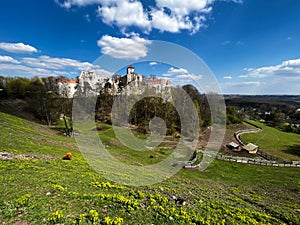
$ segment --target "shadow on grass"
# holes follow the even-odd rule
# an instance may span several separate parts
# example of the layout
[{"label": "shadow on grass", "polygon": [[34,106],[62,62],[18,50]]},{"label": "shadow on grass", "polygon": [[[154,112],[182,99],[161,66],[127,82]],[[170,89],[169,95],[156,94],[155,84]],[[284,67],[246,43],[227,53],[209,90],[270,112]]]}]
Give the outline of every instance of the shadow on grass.
[{"label": "shadow on grass", "polygon": [[282,151],[286,152],[285,153],[293,155],[300,157],[300,144],[297,144],[295,145],[290,146]]}]

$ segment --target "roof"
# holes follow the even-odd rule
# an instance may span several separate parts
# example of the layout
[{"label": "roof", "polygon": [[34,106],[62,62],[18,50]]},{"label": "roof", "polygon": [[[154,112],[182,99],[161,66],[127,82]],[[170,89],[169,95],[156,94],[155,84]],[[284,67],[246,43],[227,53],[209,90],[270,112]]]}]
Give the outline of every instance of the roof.
[{"label": "roof", "polygon": [[234,142],[230,142],[228,145],[234,148],[238,148],[240,146],[238,144]]},{"label": "roof", "polygon": [[135,68],[131,65],[129,66],[127,67],[129,68]]},{"label": "roof", "polygon": [[252,152],[256,152],[258,150],[258,146],[254,144],[250,143],[246,144],[248,145],[243,146],[243,149],[247,150],[249,153]]},{"label": "roof", "polygon": [[55,81],[59,83],[59,82],[62,83],[77,83],[77,80],[75,79],[59,78]]}]

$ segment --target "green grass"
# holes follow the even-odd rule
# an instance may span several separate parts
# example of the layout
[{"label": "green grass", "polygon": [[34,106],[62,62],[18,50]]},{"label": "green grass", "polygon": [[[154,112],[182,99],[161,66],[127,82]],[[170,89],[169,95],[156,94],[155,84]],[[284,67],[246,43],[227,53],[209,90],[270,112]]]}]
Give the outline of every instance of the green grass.
[{"label": "green grass", "polygon": [[[144,166],[154,164],[159,162],[167,157],[172,151],[172,146],[168,149],[163,147],[166,145],[164,142],[157,146],[156,151],[150,151],[146,148],[142,149],[138,151],[137,150],[133,150],[123,145],[119,140],[115,138],[114,130],[110,126],[108,129],[98,132],[101,140],[103,144],[107,147],[108,151],[115,157],[122,162],[133,165],[137,163]],[[130,138],[126,138],[128,144],[136,147],[140,146],[132,142]],[[139,134],[138,138],[142,140],[146,139],[146,135]],[[120,134],[128,132],[124,130],[121,130]],[[175,145],[176,147],[176,142]]]},{"label": "green grass", "polygon": [[291,133],[284,132],[272,127],[267,126],[262,123],[255,121],[249,121],[252,123],[262,128],[263,129],[261,132],[257,133],[246,134],[242,135],[243,140],[253,143],[259,146],[260,150],[261,150],[271,155],[287,161],[300,161],[300,135]]},{"label": "green grass", "polygon": [[[159,184],[143,187],[134,187],[122,186],[107,180],[101,175],[96,173],[86,162],[78,150],[73,138],[61,136],[46,127],[5,114],[0,113],[0,152],[6,151],[21,154],[33,155],[37,157],[31,160],[0,160],[0,224],[14,224],[21,221],[31,224],[178,224],[300,224],[300,210],[299,190],[300,186],[299,168],[281,168],[265,167],[226,162],[215,160],[205,172],[183,170],[171,178]],[[148,153],[140,154],[134,153],[129,149],[122,147],[114,137],[111,127],[98,132],[113,153],[129,164],[136,162],[143,164],[150,164],[162,159],[170,150],[162,148],[152,152],[157,158],[149,158]],[[60,160],[66,152],[70,152],[74,155],[71,161]],[[172,196],[181,197],[187,203],[184,205],[175,203]]]}]

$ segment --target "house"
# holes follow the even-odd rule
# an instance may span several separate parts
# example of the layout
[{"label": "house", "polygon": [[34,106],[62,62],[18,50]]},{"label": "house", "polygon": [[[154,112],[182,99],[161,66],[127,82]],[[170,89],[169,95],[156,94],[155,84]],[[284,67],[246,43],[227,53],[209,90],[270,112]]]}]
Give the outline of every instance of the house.
[{"label": "house", "polygon": [[171,86],[171,82],[172,81],[161,78],[157,78],[154,76],[150,76],[149,80],[148,78],[146,84],[156,90],[156,93],[160,93],[164,91],[167,88]]},{"label": "house", "polygon": [[230,150],[237,151],[241,151],[240,145],[234,142],[230,142],[227,146]]},{"label": "house", "polygon": [[250,143],[247,144],[242,147],[242,149],[247,151],[248,153],[252,154],[256,154],[259,148],[257,145]]},{"label": "house", "polygon": [[73,98],[74,94],[75,94],[78,83],[79,82],[75,79],[59,78],[56,80],[58,87],[58,94],[63,97],[68,98]]}]

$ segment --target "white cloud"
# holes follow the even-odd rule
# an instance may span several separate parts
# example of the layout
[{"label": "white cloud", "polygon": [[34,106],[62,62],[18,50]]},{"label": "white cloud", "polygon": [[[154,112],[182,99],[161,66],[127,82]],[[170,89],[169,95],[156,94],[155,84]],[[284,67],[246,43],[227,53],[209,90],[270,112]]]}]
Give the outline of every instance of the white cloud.
[{"label": "white cloud", "polygon": [[244,68],[244,73],[238,77],[246,80],[243,82],[231,82],[223,83],[222,86],[224,93],[229,93],[252,94],[300,94],[300,59],[293,59],[284,61],[277,65],[265,66],[257,68]]},{"label": "white cloud", "polygon": [[281,64],[273,66],[268,66],[257,68],[245,68],[246,73],[240,76],[242,78],[255,77],[260,78],[272,76],[279,76],[283,77],[292,76],[300,76],[300,59],[295,59],[291,60],[283,61]]},{"label": "white cloud", "polygon": [[[140,28],[145,32],[149,32],[154,28],[163,31],[175,33],[179,32],[182,30],[187,30],[192,34],[197,32],[203,26],[207,16],[213,9],[213,2],[222,0],[188,0],[190,1],[182,0],[155,0],[152,5],[143,5],[143,1],[139,0],[60,0],[55,0],[60,6],[68,9],[73,6],[84,7],[88,5],[97,5],[98,7],[97,13],[104,23],[111,25],[115,25],[122,29],[134,26]],[[226,0],[228,1],[232,1],[236,3],[241,3],[241,0]]]},{"label": "white cloud", "polygon": [[60,6],[68,9],[72,7],[73,6],[77,6],[82,7],[95,4],[103,4],[111,2],[116,2],[116,0],[115,1],[109,0],[66,0],[62,1],[58,0],[55,0],[56,3],[60,5]]},{"label": "white cloud", "polygon": [[65,71],[49,70],[41,68],[34,67],[30,67],[25,65],[17,64],[12,64],[6,63],[8,64],[0,64],[0,71],[1,75],[14,76],[27,76],[31,77],[36,76],[42,77],[51,76],[70,76],[70,72]]},{"label": "white cloud", "polygon": [[230,76],[225,76],[222,78],[227,79],[232,79],[232,76],[228,75]]},{"label": "white cloud", "polygon": [[158,62],[153,62],[155,61],[151,62],[150,61],[149,65],[152,66],[158,65]]},{"label": "white cloud", "polygon": [[188,70],[187,70],[183,68],[177,68],[171,67],[167,72],[163,74],[163,76],[168,77],[181,76],[185,75],[189,75],[189,74]]},{"label": "white cloud", "polygon": [[240,86],[245,87],[249,86],[247,87],[252,86],[260,86],[261,84],[261,82],[255,81],[248,81],[244,82],[240,82],[230,83],[232,87],[233,86]]},{"label": "white cloud", "polygon": [[0,63],[9,63],[18,64],[19,62],[13,58],[9,56],[1,56],[0,54]]},{"label": "white cloud", "polygon": [[119,27],[123,27],[134,26],[139,27],[145,30],[149,30],[150,28],[150,22],[148,18],[148,16],[144,11],[142,3],[138,1],[120,0],[116,4],[99,6],[97,12],[99,17],[100,16],[101,17],[103,22],[110,25],[115,24]]},{"label": "white cloud", "polygon": [[187,84],[197,84],[198,81],[202,79],[203,76],[201,75],[196,75],[192,73],[190,73],[187,69],[183,68],[177,68],[171,67],[167,72],[162,75],[163,77],[167,77],[171,79],[173,85],[177,85],[181,86]]},{"label": "white cloud", "polygon": [[79,62],[81,61],[65,58],[54,58],[47,56],[42,56],[35,58],[23,58],[18,61],[10,57],[6,58],[0,56],[0,74],[10,76],[30,76],[28,77],[38,76],[42,77],[49,76],[59,76],[74,77],[79,75],[80,71],[84,71],[91,70],[95,71],[99,75],[107,76],[111,75],[111,73],[100,68],[100,66],[94,65],[88,62]]},{"label": "white cloud", "polygon": [[156,0],[156,5],[160,8],[166,7],[167,8],[171,10],[171,12],[177,15],[181,16],[185,16],[189,14],[194,11],[199,12],[205,12],[210,11],[210,6],[213,1],[214,0],[191,0],[187,1],[179,0]]},{"label": "white cloud", "polygon": [[201,24],[203,20],[202,17],[197,17],[197,18],[193,23],[190,18],[190,17],[186,16],[182,17],[183,16],[178,16],[174,14],[169,15],[162,9],[156,10],[158,9],[155,9],[151,11],[152,23],[152,27],[157,29],[161,31],[167,31],[172,33],[176,33],[180,31],[181,30],[188,30],[194,33],[199,30],[202,24]]},{"label": "white cloud", "polygon": [[146,46],[152,43],[148,40],[135,35],[130,38],[122,38],[114,37],[107,35],[105,35],[101,37],[101,38],[98,42],[98,46],[101,47],[101,51],[103,54],[111,56],[115,58],[126,59],[131,59],[136,60],[147,55],[148,50]]},{"label": "white cloud", "polygon": [[50,69],[54,69],[59,70],[57,69],[73,68],[79,70],[89,70],[94,67],[91,63],[85,62],[81,62],[76,60],[65,58],[54,58],[47,56],[41,56],[37,58],[23,58],[22,61],[23,64],[33,67],[45,68]]},{"label": "white cloud", "polygon": [[34,47],[29,45],[27,45],[23,43],[12,43],[0,42],[0,50],[2,50],[13,53],[35,53],[39,51]]}]

